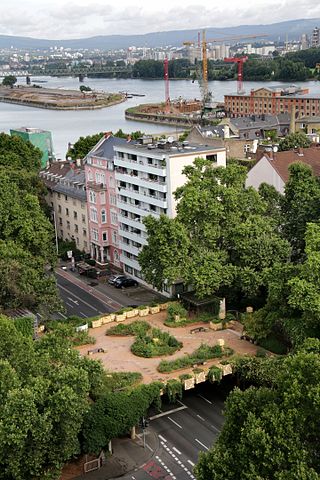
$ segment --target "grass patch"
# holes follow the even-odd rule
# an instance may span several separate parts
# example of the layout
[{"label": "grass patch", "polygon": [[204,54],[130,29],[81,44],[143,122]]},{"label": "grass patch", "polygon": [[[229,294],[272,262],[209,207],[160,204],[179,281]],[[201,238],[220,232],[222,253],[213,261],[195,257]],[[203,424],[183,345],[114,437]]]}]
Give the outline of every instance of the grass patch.
[{"label": "grass patch", "polygon": [[[188,325],[190,325],[202,322],[203,323],[208,323],[211,321],[215,321],[216,318],[214,314],[206,312],[204,312],[196,316],[192,317],[185,316],[178,319],[177,318],[176,320],[174,315],[168,315],[167,319],[165,320],[164,325],[173,328],[182,327]],[[219,323],[221,320],[218,319]],[[168,309],[169,310],[170,306]]]},{"label": "grass patch", "polygon": [[157,370],[161,373],[169,373],[173,371],[199,364],[207,360],[210,360],[216,358],[221,358],[225,356],[230,356],[233,352],[233,350],[229,348],[222,349],[220,345],[210,346],[206,344],[203,344],[191,354],[188,354],[173,361],[163,360],[158,364]]},{"label": "grass patch", "polygon": [[110,328],[106,332],[106,336],[145,336],[151,328],[151,326],[147,321],[138,320],[128,324],[124,324],[120,323]]},{"label": "grass patch", "polygon": [[138,372],[107,372],[105,376],[104,384],[102,388],[109,392],[113,392],[121,390],[125,390],[134,386],[141,382],[142,378],[142,374]]},{"label": "grass patch", "polygon": [[141,335],[137,336],[135,341],[131,347],[131,352],[135,355],[148,358],[159,356],[167,355],[171,355],[178,350],[182,348],[182,343],[180,342],[174,337],[168,333],[155,328],[149,332],[145,335]]}]

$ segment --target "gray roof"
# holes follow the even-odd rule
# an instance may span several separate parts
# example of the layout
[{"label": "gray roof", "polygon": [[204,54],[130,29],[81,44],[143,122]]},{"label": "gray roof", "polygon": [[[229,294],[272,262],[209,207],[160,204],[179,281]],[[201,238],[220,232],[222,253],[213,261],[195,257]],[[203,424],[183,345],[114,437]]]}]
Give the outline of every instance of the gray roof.
[{"label": "gray roof", "polygon": [[100,140],[95,147],[91,150],[87,156],[88,157],[93,156],[112,160],[114,156],[114,146],[123,145],[128,143],[127,139],[120,138],[112,136],[108,136],[110,137],[105,137]]},{"label": "gray roof", "polygon": [[240,130],[255,129],[267,129],[273,127],[277,127],[280,125],[290,125],[290,117],[289,113],[283,113],[278,115],[254,115],[243,117],[237,117],[230,119],[230,123]]},{"label": "gray roof", "polygon": [[85,180],[85,173],[83,168],[76,167],[75,165],[68,162],[53,162],[48,168],[40,172],[40,175],[44,181],[45,185],[52,190],[64,194],[82,201],[86,201]]}]

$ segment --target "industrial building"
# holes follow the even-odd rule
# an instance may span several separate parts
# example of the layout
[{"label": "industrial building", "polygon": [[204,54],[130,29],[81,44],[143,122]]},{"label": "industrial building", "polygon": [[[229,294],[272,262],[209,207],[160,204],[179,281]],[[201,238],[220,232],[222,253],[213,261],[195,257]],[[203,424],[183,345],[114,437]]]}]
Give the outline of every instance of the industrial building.
[{"label": "industrial building", "polygon": [[320,115],[320,94],[310,94],[308,89],[304,89],[293,86],[287,87],[263,87],[256,90],[252,89],[249,95],[238,93],[224,95],[225,110],[227,115],[231,117],[238,117],[250,115],[260,115],[264,114],[275,115],[287,112],[291,112],[293,108],[297,112],[299,116],[316,116]]}]

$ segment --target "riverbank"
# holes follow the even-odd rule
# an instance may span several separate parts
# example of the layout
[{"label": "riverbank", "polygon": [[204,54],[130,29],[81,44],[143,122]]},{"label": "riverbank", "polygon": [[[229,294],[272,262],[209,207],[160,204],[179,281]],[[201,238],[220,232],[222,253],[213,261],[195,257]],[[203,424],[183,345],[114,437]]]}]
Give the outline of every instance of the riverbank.
[{"label": "riverbank", "polygon": [[185,127],[191,128],[191,126],[199,122],[199,113],[201,109],[201,102],[196,100],[191,101],[187,101],[174,102],[167,106],[163,103],[149,104],[141,104],[137,106],[129,108],[125,110],[125,118],[128,120],[151,123]]},{"label": "riverbank", "polygon": [[75,90],[71,90],[31,87],[19,85],[13,88],[0,86],[0,102],[16,104],[25,106],[55,110],[92,110],[106,108],[126,101],[126,95],[121,93],[111,93],[91,91],[85,93]]}]

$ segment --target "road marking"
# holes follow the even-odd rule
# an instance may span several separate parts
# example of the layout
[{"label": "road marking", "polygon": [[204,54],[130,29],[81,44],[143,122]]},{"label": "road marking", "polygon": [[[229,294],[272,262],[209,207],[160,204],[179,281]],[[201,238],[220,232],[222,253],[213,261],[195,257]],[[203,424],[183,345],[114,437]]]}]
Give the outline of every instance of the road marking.
[{"label": "road marking", "polygon": [[219,433],[222,431],[220,430],[213,425],[211,423],[211,427]]},{"label": "road marking", "polygon": [[209,450],[209,447],[208,447],[202,443],[202,442],[197,439],[194,440],[207,450]]},{"label": "road marking", "polygon": [[130,477],[133,479],[131,480],[136,480],[134,476]]},{"label": "road marking", "polygon": [[180,455],[181,455],[181,452],[175,447],[173,447],[173,450]]},{"label": "road marking", "polygon": [[197,417],[203,421],[205,421],[205,419],[201,416],[197,414]]},{"label": "road marking", "polygon": [[203,400],[210,404],[212,404],[212,402],[206,398],[199,394],[198,393],[198,397],[202,398]]},{"label": "road marking", "polygon": [[185,409],[188,408],[186,405],[183,405],[183,406],[164,412],[161,413],[150,417],[149,418],[150,421],[153,420],[172,414]]},{"label": "road marking", "polygon": [[76,298],[82,303],[86,305],[92,309],[99,313],[104,313],[100,311],[93,306],[83,300],[75,295],[69,290],[63,286],[62,286],[58,284],[58,287],[65,291],[69,294],[73,295]]},{"label": "road marking", "polygon": [[78,301],[73,299],[70,297],[68,297],[68,301],[69,300],[77,305],[79,305]]},{"label": "road marking", "polygon": [[145,444],[148,449],[152,452],[153,452],[153,450],[147,443]]},{"label": "road marking", "polygon": [[163,442],[167,442],[167,441],[162,435],[158,435],[158,436]]},{"label": "road marking", "polygon": [[63,313],[60,312],[56,312],[60,315],[61,315],[62,318],[67,319],[67,315],[66,317]]},{"label": "road marking", "polygon": [[181,429],[182,429],[182,426],[180,425],[170,417],[168,417],[169,420]]},{"label": "road marking", "polygon": [[83,315],[84,318],[87,318],[87,315],[84,313],[80,311],[79,313],[82,315]]},{"label": "road marking", "polygon": [[74,305],[73,305],[68,302],[66,302],[66,306],[67,305],[72,308],[74,308]]},{"label": "road marking", "polygon": [[191,460],[187,460],[187,461],[193,468],[195,465]]}]

